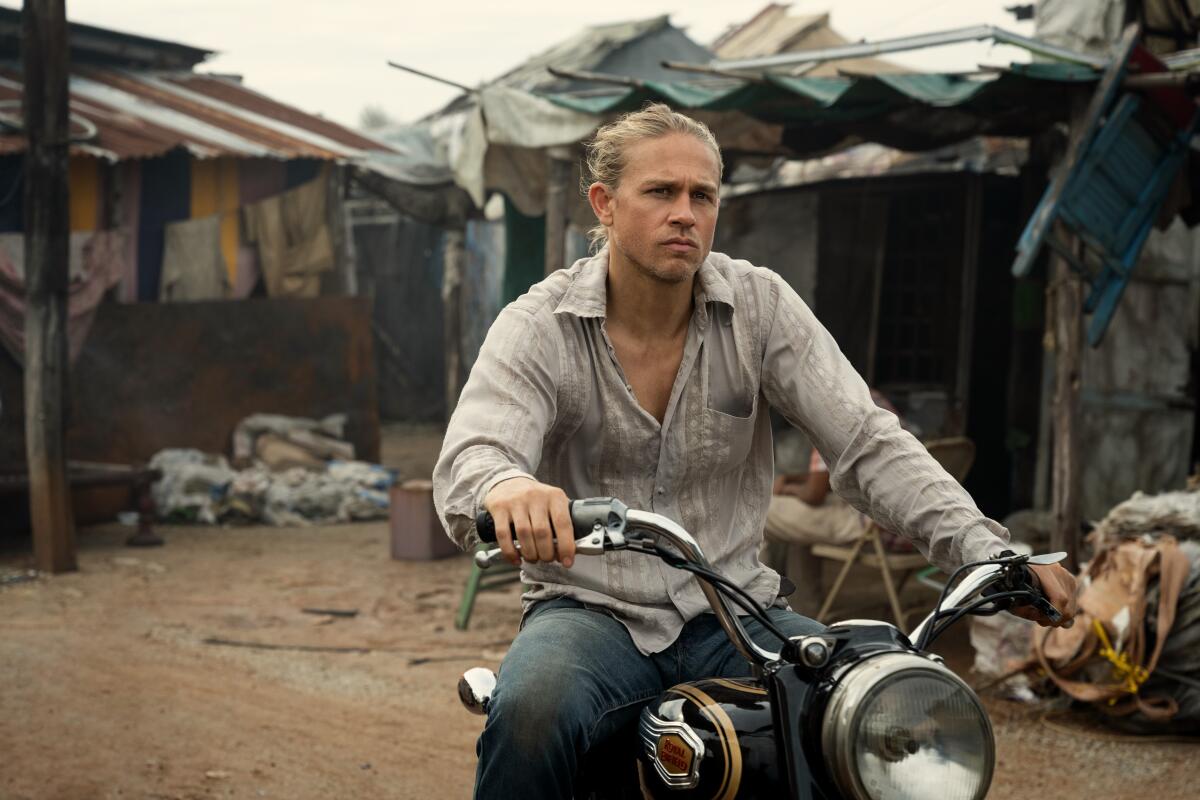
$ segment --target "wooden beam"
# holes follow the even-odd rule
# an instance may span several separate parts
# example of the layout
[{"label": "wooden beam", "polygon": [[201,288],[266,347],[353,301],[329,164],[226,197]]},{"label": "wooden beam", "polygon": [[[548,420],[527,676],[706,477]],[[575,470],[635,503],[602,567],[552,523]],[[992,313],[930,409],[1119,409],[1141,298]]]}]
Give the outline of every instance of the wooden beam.
[{"label": "wooden beam", "polygon": [[566,148],[549,148],[547,152],[545,231],[545,250],[544,273],[548,275],[566,267],[565,239],[567,226],[567,196],[571,174],[571,151]]},{"label": "wooden beam", "polygon": [[26,0],[23,7],[21,47],[24,71],[24,119],[28,145],[25,162],[24,215],[26,284],[24,389],[30,505],[36,568],[50,573],[77,569],[75,537],[67,479],[63,422],[68,368],[67,319],[69,210],[68,201],[68,46],[65,0]]},{"label": "wooden beam", "polygon": [[461,387],[462,358],[461,354],[463,318],[462,311],[462,281],[466,265],[465,228],[454,227],[446,229],[444,245],[444,262],[442,291],[443,307],[443,337],[445,360],[446,419],[448,420],[456,407]]},{"label": "wooden beam", "polygon": [[859,221],[863,231],[871,231],[872,236],[863,239],[873,239],[873,249],[870,255],[873,280],[867,350],[864,368],[865,376],[868,385],[874,387],[877,375],[877,358],[883,283],[886,264],[889,210],[889,200],[881,196],[869,196],[863,198],[860,209]]},{"label": "wooden beam", "polygon": [[357,296],[357,278],[353,256],[353,243],[345,203],[348,167],[334,163],[328,166],[327,185],[327,199],[326,214],[334,256],[335,265],[332,275],[332,280],[338,294]]},{"label": "wooden beam", "polygon": [[[1053,412],[1053,461],[1051,487],[1053,518],[1050,547],[1051,551],[1064,551],[1068,554],[1064,566],[1073,572],[1077,567],[1081,517],[1081,472],[1079,438],[1081,404],[1080,397],[1082,358],[1083,300],[1083,282],[1062,257],[1055,255],[1052,260],[1054,311],[1055,385]],[[1078,241],[1071,237],[1072,244]]]},{"label": "wooden beam", "polygon": [[[977,277],[980,243],[982,232],[983,179],[981,175],[966,173],[964,206],[962,266],[960,285],[960,304],[955,386],[952,419],[952,425],[955,435],[965,435],[969,411],[970,378],[971,374],[975,324]],[[991,365],[978,365],[984,370]]]}]

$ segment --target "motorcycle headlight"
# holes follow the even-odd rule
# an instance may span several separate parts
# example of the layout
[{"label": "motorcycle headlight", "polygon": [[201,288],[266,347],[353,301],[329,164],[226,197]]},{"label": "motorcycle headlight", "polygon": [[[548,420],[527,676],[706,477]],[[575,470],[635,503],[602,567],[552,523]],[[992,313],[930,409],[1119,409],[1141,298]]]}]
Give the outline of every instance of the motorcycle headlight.
[{"label": "motorcycle headlight", "polygon": [[982,800],[989,789],[994,765],[994,739],[989,719],[973,691],[947,668],[913,653],[889,653],[868,659],[847,672],[833,691],[823,719],[822,746],[827,768],[845,795],[860,800],[943,798],[950,800]]}]

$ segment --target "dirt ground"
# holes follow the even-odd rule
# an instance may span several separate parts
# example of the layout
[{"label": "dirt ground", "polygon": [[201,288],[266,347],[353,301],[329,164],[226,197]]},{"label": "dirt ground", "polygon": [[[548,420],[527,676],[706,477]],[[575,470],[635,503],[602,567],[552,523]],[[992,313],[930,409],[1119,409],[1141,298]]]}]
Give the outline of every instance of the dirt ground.
[{"label": "dirt ground", "polygon": [[[0,586],[0,796],[3,800],[122,798],[462,798],[471,795],[475,739],[482,721],[460,709],[454,683],[467,666],[497,667],[517,627],[519,608],[517,586],[481,593],[469,631],[457,631],[452,623],[470,563],[464,556],[432,562],[392,561],[386,523],[300,529],[161,527],[167,545],[147,551],[122,546],[129,529],[110,524],[81,531],[78,572]],[[1194,743],[1118,738],[1076,716],[1044,718],[1044,710],[986,697],[999,742],[992,799],[1195,798],[1200,777],[1200,748]],[[385,446],[384,460],[421,470],[427,444]],[[0,558],[0,576],[28,565],[27,544],[9,541]],[[963,668],[971,655],[962,636],[944,645],[950,664]],[[352,617],[307,613],[305,609],[357,611]],[[865,572],[856,583],[870,588],[873,579]]]}]

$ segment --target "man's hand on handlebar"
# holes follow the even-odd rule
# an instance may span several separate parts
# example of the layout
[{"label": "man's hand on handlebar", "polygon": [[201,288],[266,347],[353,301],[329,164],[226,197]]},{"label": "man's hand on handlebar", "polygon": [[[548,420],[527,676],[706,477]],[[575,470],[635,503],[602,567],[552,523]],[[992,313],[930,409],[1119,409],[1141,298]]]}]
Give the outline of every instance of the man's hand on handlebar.
[{"label": "man's hand on handlebar", "polygon": [[1050,604],[1061,612],[1063,618],[1057,622],[1052,621],[1032,606],[1022,606],[1011,609],[1011,613],[1033,621],[1044,627],[1048,626],[1057,627],[1069,626],[1077,612],[1076,589],[1076,578],[1058,563],[1046,565],[1029,564],[1028,568],[1038,582],[1041,590]]},{"label": "man's hand on handlebar", "polygon": [[[530,562],[561,562],[564,567],[572,567],[575,554],[575,540],[567,495],[560,489],[523,477],[516,477],[497,483],[484,498],[484,506],[494,519],[497,543],[506,560],[512,565],[519,565],[522,560]],[[519,550],[514,546],[512,533],[515,529]]]}]

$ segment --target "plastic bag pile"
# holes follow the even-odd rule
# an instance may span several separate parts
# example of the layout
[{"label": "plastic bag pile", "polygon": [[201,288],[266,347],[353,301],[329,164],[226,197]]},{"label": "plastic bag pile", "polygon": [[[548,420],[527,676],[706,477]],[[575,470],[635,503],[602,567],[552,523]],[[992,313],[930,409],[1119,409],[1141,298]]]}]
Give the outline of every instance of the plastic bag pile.
[{"label": "plastic bag pile", "polygon": [[234,435],[234,467],[223,455],[206,453],[193,449],[166,449],[154,455],[149,464],[164,476],[151,487],[158,514],[163,521],[209,524],[266,524],[278,526],[302,526],[387,518],[389,510],[388,490],[397,478],[394,470],[353,459],[353,447],[340,439],[345,417],[333,417],[319,421],[270,415],[256,415],[241,422]]}]

